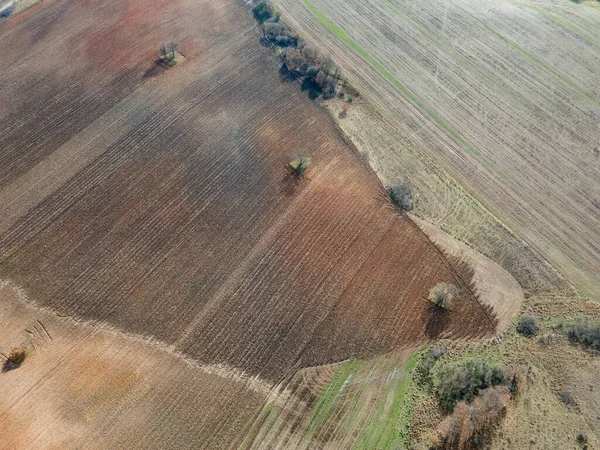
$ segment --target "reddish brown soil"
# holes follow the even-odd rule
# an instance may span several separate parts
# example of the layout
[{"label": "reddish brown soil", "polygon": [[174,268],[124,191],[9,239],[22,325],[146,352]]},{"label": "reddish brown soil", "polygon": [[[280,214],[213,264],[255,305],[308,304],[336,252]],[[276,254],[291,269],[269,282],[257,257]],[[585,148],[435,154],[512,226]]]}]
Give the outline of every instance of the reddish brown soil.
[{"label": "reddish brown soil", "polygon": [[[10,212],[0,219],[0,277],[22,286],[31,298],[64,314],[106,321],[119,328],[160,339],[203,363],[224,363],[275,381],[291,374],[295,368],[380,353],[441,336],[468,337],[492,334],[495,324],[445,258],[409,218],[392,209],[376,177],[337,134],[328,114],[291,83],[282,81],[270,50],[260,47],[248,9],[235,0],[99,1],[53,0],[0,23],[4,69],[0,74],[0,141],[0,202]],[[167,71],[145,78],[161,41],[178,40],[185,62]],[[425,299],[430,288],[441,280],[459,285],[461,295],[452,311],[438,310]],[[300,183],[289,176],[283,166],[297,153],[308,153],[314,162]]]}]

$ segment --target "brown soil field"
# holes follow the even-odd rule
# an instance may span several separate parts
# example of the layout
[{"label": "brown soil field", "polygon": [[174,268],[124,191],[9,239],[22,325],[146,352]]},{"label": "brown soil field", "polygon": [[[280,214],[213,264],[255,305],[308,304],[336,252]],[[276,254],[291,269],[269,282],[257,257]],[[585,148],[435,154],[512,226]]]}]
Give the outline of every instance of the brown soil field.
[{"label": "brown soil field", "polygon": [[[377,107],[402,138],[392,145],[376,149],[376,163],[383,173],[382,179],[393,173],[399,161],[398,155],[408,147],[422,151],[453,177],[532,249],[576,286],[582,294],[600,299],[600,239],[598,223],[600,191],[599,114],[600,36],[597,25],[600,19],[600,6],[597,2],[535,1],[514,1],[510,0],[409,2],[394,0],[345,1],[341,0],[278,0],[283,16],[298,31],[332,57],[342,67],[351,83]],[[491,251],[503,257],[505,252],[500,241]],[[469,226],[471,238],[482,240],[474,228]],[[431,213],[437,216],[449,208],[447,204]],[[525,269],[529,270],[530,258],[524,258]]]},{"label": "brown soil field", "polygon": [[269,397],[272,387],[224,366],[200,366],[175,354],[167,348],[90,323],[81,323],[26,304],[19,291],[7,283],[0,283],[0,351],[4,354],[14,345],[25,345],[33,349],[20,367],[0,374],[0,449],[8,449],[141,448],[171,449],[194,448],[214,449],[235,448],[240,438],[238,434],[250,425]]},{"label": "brown soil field", "polygon": [[[7,70],[2,72],[2,157],[0,201],[6,211],[0,222],[0,275],[23,289],[38,304],[75,317],[105,321],[122,330],[157,339],[206,364],[222,363],[274,381],[291,374],[295,368],[379,353],[439,337],[472,337],[493,334],[495,320],[474,296],[464,278],[408,217],[392,208],[377,179],[337,134],[328,114],[291,83],[282,82],[269,50],[258,46],[255,26],[244,5],[235,1],[101,4],[61,0],[39,5],[0,24],[0,36],[7,45]],[[176,40],[186,61],[170,70],[146,76],[162,40]],[[432,286],[442,280],[459,286],[460,296],[453,311],[439,311],[425,299]],[[308,152],[315,162],[299,184],[283,168],[297,152]]]},{"label": "brown soil field", "polygon": [[[48,0],[0,22],[4,67],[0,74],[0,159],[0,277],[2,281],[0,352],[33,338],[36,351],[18,368],[0,375],[0,426],[13,431],[0,447],[227,448],[238,446],[269,400],[273,386],[283,388],[302,368],[379,355],[440,338],[466,339],[493,335],[498,324],[493,308],[479,301],[471,287],[471,273],[460,263],[446,257],[408,216],[394,208],[376,176],[343,139],[326,110],[308,99],[297,84],[282,79],[271,51],[258,45],[257,29],[246,5],[237,0],[89,2],[82,0]],[[451,310],[435,308],[425,297],[440,280],[456,285],[460,290]],[[184,60],[168,70],[155,66],[160,42],[177,41]],[[300,181],[290,175],[285,165],[302,152],[314,161]]]}]

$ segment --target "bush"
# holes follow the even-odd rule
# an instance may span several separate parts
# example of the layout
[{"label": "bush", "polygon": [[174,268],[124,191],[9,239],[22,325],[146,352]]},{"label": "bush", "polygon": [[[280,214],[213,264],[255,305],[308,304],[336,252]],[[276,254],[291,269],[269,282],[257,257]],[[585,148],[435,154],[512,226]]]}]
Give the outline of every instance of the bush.
[{"label": "bush", "polygon": [[459,293],[458,289],[454,285],[442,282],[435,285],[430,291],[428,298],[431,302],[440,307],[447,309],[451,308],[453,299]]},{"label": "bush", "polygon": [[172,65],[176,63],[177,55],[178,44],[175,42],[169,42],[167,43],[161,43],[159,47],[160,56],[160,60],[168,65]]},{"label": "bush", "polygon": [[412,187],[407,183],[402,183],[401,185],[392,187],[387,191],[394,204],[406,211],[410,211],[414,208],[414,204],[412,191]]},{"label": "bush", "polygon": [[588,440],[587,434],[584,432],[579,432],[577,436],[577,442],[580,444],[587,444]]},{"label": "bush", "polygon": [[6,372],[13,369],[18,368],[24,361],[28,355],[29,351],[27,347],[14,347],[10,352],[7,359],[4,363],[3,367],[2,372]]},{"label": "bush", "polygon": [[567,334],[570,339],[579,343],[586,347],[590,347],[596,350],[600,350],[600,322],[596,322],[591,320],[582,319],[574,323],[565,327]]},{"label": "bush", "polygon": [[258,22],[262,24],[268,20],[277,20],[278,18],[275,8],[270,1],[266,0],[262,0],[254,7],[252,11],[255,18]]},{"label": "bush", "polygon": [[433,368],[439,359],[445,352],[445,347],[442,345],[431,347],[424,353],[416,369],[420,375],[422,379],[428,383],[431,383],[431,372]]},{"label": "bush", "polygon": [[517,331],[521,334],[527,336],[534,336],[539,330],[539,326],[537,317],[530,315],[523,315],[520,319],[517,327]]},{"label": "bush", "polygon": [[558,395],[560,399],[565,405],[569,406],[573,406],[576,404],[575,399],[573,395],[570,391],[564,390],[558,391]]},{"label": "bush", "polygon": [[445,418],[436,430],[437,445],[445,449],[455,449],[460,450],[478,447],[486,430],[498,423],[506,411],[510,395],[506,386],[488,388],[482,391],[474,400],[471,406],[464,402],[459,402],[454,409],[453,414]]},{"label": "bush", "polygon": [[486,361],[479,359],[472,359],[458,365],[444,365],[440,368],[436,367],[434,371],[433,378],[434,389],[437,396],[440,407],[446,412],[452,411],[457,402],[462,401],[469,402],[473,400],[480,390],[507,383],[508,379],[508,372],[505,366],[498,364],[491,365]]},{"label": "bush", "polygon": [[295,176],[299,177],[303,175],[303,174],[312,162],[312,158],[305,156],[298,156],[289,163],[289,166]]},{"label": "bush", "polygon": [[298,43],[299,37],[294,31],[284,24],[277,22],[268,22],[264,24],[264,34],[267,39],[274,44],[281,47],[296,47]]}]

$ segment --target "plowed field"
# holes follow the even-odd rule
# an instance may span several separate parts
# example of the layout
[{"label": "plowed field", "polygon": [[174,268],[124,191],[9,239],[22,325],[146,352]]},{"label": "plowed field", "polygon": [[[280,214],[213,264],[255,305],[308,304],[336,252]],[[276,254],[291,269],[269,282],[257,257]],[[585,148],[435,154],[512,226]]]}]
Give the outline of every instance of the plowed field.
[{"label": "plowed field", "polygon": [[[382,353],[440,337],[466,338],[493,334],[496,323],[490,308],[482,305],[473,294],[461,265],[448,260],[408,217],[392,207],[377,178],[341,138],[327,112],[309,100],[296,84],[281,79],[270,50],[259,46],[255,25],[245,5],[234,0],[204,1],[111,1],[55,0],[39,4],[0,23],[4,67],[0,74],[0,159],[0,278],[23,290],[29,300],[58,313],[156,340],[204,367],[220,364],[272,384],[292,376],[298,368]],[[58,357],[45,400],[60,403],[64,398],[52,399],[76,372],[88,380],[129,356],[113,354],[121,343],[94,338],[83,341],[101,356]],[[250,398],[236,419],[223,418],[223,448],[239,443],[249,417],[261,411]],[[425,298],[439,280],[455,284],[461,291],[451,312],[434,307]],[[109,447],[120,442],[103,420],[77,415],[70,419]],[[154,67],[159,42],[176,40],[185,59],[169,70]],[[309,154],[314,161],[300,181],[290,176],[284,166],[299,153]],[[167,426],[152,422],[151,438],[136,445],[161,447]],[[8,415],[14,402],[36,406],[33,395],[24,386],[0,413]],[[181,448],[207,442],[204,435],[183,430],[177,438]],[[165,420],[173,420],[196,406],[177,402],[164,410]],[[177,378],[163,392],[180,385],[186,399],[195,395],[196,386]],[[213,398],[226,397],[221,380],[210,380]],[[153,371],[139,355],[122,370],[138,365],[138,372]],[[214,408],[235,411],[237,403],[226,398]],[[28,374],[28,361],[11,374]],[[90,358],[99,360],[97,370],[86,366]],[[2,390],[7,389],[8,375],[0,375]],[[157,409],[153,399],[139,408]],[[188,430],[212,425],[192,422]],[[3,339],[1,352],[15,344]],[[23,409],[17,423],[28,421]],[[81,401],[77,386],[72,401]]]}]

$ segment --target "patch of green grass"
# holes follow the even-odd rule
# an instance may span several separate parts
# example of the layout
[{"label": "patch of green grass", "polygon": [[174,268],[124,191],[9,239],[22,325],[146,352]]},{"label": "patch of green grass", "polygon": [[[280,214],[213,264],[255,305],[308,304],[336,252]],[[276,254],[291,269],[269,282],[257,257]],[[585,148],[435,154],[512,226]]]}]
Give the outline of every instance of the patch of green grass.
[{"label": "patch of green grass", "polygon": [[316,400],[311,410],[310,415],[306,439],[310,440],[318,429],[327,419],[338,398],[344,391],[349,384],[353,376],[361,370],[363,366],[363,362],[358,360],[343,362],[335,373],[327,387]]},{"label": "patch of green grass", "polygon": [[362,47],[350,38],[348,34],[326,16],[309,0],[303,0],[304,4],[315,16],[318,20],[343,42],[364,59],[390,82],[394,87],[398,89],[407,97],[432,120],[440,126],[444,130],[472,152],[475,156],[480,156],[480,152],[472,146],[456,131],[441,120],[441,118],[428,108],[405,86],[382,64],[373,57]]},{"label": "patch of green grass", "polygon": [[390,382],[377,411],[366,427],[362,429],[354,447],[356,449],[387,449],[399,446],[407,447],[408,427],[412,418],[414,402],[409,394],[412,384],[412,374],[419,358],[415,352],[406,364],[397,366],[392,382]]}]

